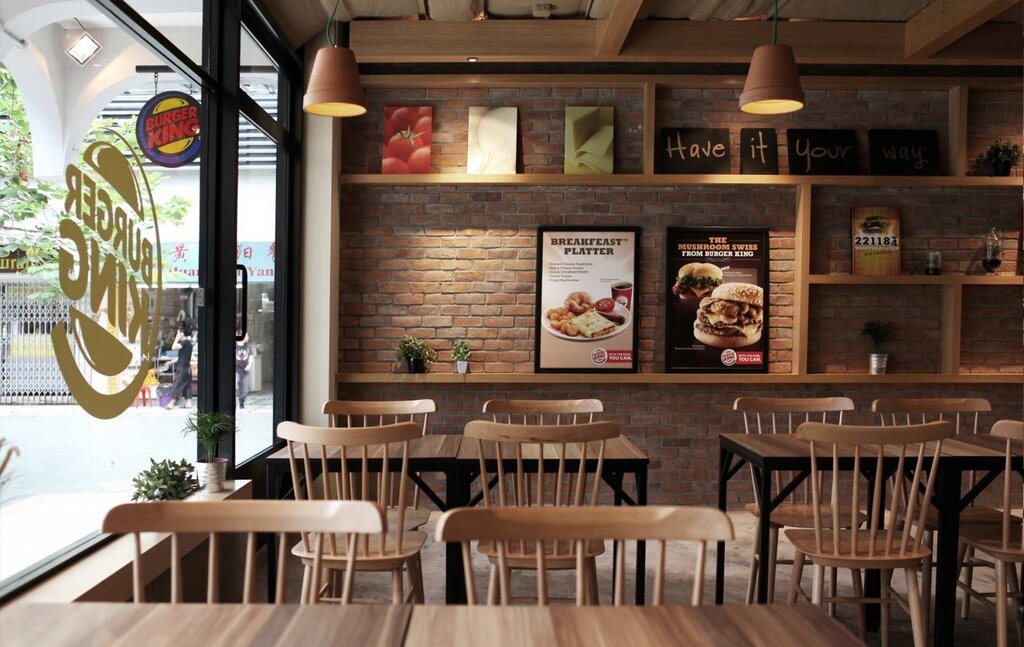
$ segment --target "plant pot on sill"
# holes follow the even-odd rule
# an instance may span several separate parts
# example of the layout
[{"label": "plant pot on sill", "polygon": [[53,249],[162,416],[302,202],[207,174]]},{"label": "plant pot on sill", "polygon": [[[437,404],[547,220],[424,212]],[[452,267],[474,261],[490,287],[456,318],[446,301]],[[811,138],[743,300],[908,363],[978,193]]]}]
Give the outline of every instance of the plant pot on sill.
[{"label": "plant pot on sill", "polygon": [[869,374],[874,375],[882,375],[886,374],[888,354],[884,353],[873,353],[869,355]]},{"label": "plant pot on sill", "polygon": [[456,362],[457,374],[467,374],[469,366],[469,360],[459,360]]},{"label": "plant pot on sill", "polygon": [[1009,162],[1003,163],[999,163],[997,162],[992,164],[993,175],[997,177],[1007,177],[1011,174],[1012,166]]},{"label": "plant pot on sill", "polygon": [[421,374],[427,372],[427,363],[421,358],[407,358],[406,361],[409,374]]},{"label": "plant pot on sill", "polygon": [[200,468],[197,470],[199,479],[199,485],[205,492],[212,493],[223,491],[226,478],[227,459],[218,457],[213,461],[198,461]]}]

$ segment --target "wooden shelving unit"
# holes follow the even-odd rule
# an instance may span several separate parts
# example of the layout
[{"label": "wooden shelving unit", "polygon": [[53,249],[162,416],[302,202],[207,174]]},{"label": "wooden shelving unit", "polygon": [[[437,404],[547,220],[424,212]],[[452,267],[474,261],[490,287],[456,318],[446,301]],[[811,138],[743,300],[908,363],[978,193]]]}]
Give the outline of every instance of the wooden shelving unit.
[{"label": "wooden shelving unit", "polygon": [[[381,373],[337,374],[338,383],[511,384],[529,383],[736,384],[780,383],[785,384],[987,384],[1024,382],[1022,373],[976,374],[960,373],[960,346],[963,293],[964,286],[1024,286],[1024,277],[1011,275],[866,276],[810,274],[813,188],[825,187],[986,189],[991,188],[1024,188],[1022,177],[976,177],[967,175],[967,97],[972,88],[1021,90],[1022,82],[999,79],[940,78],[826,77],[805,77],[801,80],[808,89],[895,89],[945,91],[949,95],[946,176],[906,176],[697,175],[656,174],[654,170],[655,150],[655,107],[658,88],[741,88],[743,77],[649,75],[624,78],[618,75],[404,75],[363,77],[364,86],[377,88],[584,87],[636,88],[643,90],[643,173],[598,176],[531,173],[504,175],[476,175],[448,173],[414,175],[340,174],[339,186],[405,187],[455,185],[504,186],[657,187],[740,186],[777,187],[795,192],[795,244],[793,292],[792,373],[737,375],[644,373],[636,374],[431,374],[417,375]],[[812,286],[895,285],[939,286],[942,290],[941,372],[936,374],[892,374],[878,377],[864,374],[808,374],[809,304]]]}]

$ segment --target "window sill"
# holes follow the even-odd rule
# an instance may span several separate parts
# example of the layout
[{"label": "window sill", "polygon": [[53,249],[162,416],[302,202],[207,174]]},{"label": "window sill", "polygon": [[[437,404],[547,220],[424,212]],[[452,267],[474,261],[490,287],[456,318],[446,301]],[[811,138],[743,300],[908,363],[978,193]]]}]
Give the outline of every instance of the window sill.
[{"label": "window sill", "polygon": [[[124,536],[117,538],[74,563],[43,579],[6,603],[35,602],[62,603],[82,601],[114,601],[130,599],[132,590],[132,566],[134,551],[132,537]],[[169,535],[164,533],[144,533],[142,537],[142,548],[145,572],[150,580],[155,579],[165,570],[170,560],[170,546]],[[193,495],[189,500],[235,500],[252,498],[252,483],[247,480],[225,481],[224,492],[209,494],[201,491]],[[182,555],[186,554],[195,548],[204,540],[203,536],[182,537]]]}]

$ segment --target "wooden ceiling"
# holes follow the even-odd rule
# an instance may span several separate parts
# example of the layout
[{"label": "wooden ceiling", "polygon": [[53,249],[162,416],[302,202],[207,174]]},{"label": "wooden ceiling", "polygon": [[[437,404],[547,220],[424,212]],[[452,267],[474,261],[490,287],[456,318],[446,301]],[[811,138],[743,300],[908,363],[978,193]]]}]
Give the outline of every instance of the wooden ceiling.
[{"label": "wooden ceiling", "polygon": [[[463,63],[471,56],[482,62],[643,62],[732,63],[747,62],[755,46],[771,41],[772,0],[551,0],[542,3],[525,0],[341,0],[336,19],[351,23],[351,46],[361,63]],[[1024,51],[1021,0],[779,0],[779,40],[793,46],[799,62],[806,64],[1021,65]],[[261,0],[265,11],[283,28],[291,44],[298,47],[323,32],[336,0]]]}]

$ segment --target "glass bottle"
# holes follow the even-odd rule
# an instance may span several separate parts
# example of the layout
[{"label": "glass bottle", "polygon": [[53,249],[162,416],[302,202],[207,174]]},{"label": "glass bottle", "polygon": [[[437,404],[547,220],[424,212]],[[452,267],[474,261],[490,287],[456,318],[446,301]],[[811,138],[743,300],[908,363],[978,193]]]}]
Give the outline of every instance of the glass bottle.
[{"label": "glass bottle", "polygon": [[990,274],[994,274],[1001,264],[1002,240],[1001,232],[993,227],[990,230],[985,239],[984,252],[982,262],[983,268]]}]

